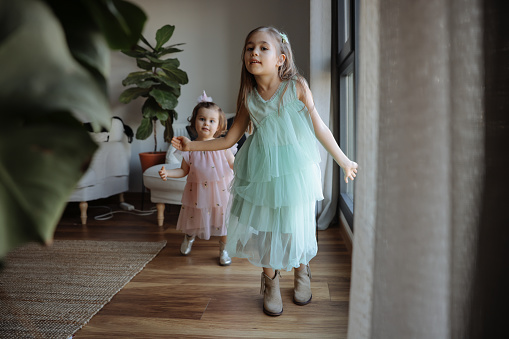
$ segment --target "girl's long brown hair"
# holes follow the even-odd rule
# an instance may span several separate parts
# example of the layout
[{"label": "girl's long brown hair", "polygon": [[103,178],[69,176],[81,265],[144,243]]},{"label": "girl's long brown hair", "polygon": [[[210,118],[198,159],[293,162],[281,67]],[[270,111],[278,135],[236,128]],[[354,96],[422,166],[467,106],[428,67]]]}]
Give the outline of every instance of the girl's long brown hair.
[{"label": "girl's long brown hair", "polygon": [[246,37],[241,56],[242,64],[240,87],[237,100],[237,114],[238,114],[243,105],[247,111],[248,109],[247,100],[248,96],[256,87],[256,81],[254,76],[248,72],[244,61],[244,57],[246,50],[246,46],[252,34],[262,31],[270,34],[278,44],[279,54],[285,54],[286,57],[284,63],[279,67],[278,74],[281,81],[292,80],[297,80],[297,84],[304,87],[307,85],[306,80],[300,75],[296,66],[290,42],[287,36],[285,35],[286,38],[283,42],[282,33],[274,27],[266,26],[261,26],[249,32]]}]

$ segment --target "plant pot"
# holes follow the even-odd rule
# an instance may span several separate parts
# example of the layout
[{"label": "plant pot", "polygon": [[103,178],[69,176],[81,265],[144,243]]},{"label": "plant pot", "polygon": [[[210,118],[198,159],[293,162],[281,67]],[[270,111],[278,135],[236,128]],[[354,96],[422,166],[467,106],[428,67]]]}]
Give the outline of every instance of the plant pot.
[{"label": "plant pot", "polygon": [[166,152],[160,152],[145,152],[139,153],[140,160],[142,169],[142,175],[145,171],[145,170],[155,165],[160,164],[165,164]]}]

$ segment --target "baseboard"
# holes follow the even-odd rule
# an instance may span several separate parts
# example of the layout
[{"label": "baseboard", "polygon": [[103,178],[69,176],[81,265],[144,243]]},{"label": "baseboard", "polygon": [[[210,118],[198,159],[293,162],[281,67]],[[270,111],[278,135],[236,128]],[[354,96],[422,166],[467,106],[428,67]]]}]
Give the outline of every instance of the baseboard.
[{"label": "baseboard", "polygon": [[340,217],[340,233],[342,236],[345,242],[345,244],[350,254],[354,253],[353,252],[353,234],[344,215],[343,215],[342,211],[339,211]]}]

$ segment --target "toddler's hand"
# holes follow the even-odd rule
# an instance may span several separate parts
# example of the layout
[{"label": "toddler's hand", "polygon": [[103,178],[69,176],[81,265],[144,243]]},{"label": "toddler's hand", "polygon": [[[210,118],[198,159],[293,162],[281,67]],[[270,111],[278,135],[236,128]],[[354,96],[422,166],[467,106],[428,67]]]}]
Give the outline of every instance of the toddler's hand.
[{"label": "toddler's hand", "polygon": [[158,172],[162,180],[165,181],[167,180],[167,173],[163,165],[161,169],[159,172]]},{"label": "toddler's hand", "polygon": [[353,181],[356,176],[358,165],[356,162],[351,161],[349,166],[345,166],[343,169],[345,174],[344,179],[347,184],[348,182],[348,178],[349,178]]},{"label": "toddler's hand", "polygon": [[172,144],[175,149],[182,151],[189,151],[189,143],[191,142],[187,137],[181,136],[177,136],[179,137],[173,137],[171,141]]}]

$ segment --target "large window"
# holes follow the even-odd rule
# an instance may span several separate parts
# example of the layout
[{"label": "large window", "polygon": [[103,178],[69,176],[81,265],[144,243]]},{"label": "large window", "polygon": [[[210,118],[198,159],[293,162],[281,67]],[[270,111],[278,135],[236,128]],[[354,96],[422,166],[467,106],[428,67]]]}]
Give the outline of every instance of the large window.
[{"label": "large window", "polygon": [[[350,159],[356,160],[356,98],[357,70],[356,37],[358,30],[358,16],[359,0],[332,0],[332,32],[333,48],[332,48],[334,92],[334,110],[338,117],[338,127],[336,132],[339,136],[339,142],[340,146]],[[345,217],[349,225],[353,229],[354,182],[350,182],[346,185],[342,179],[340,182],[340,189],[339,208]]]}]

